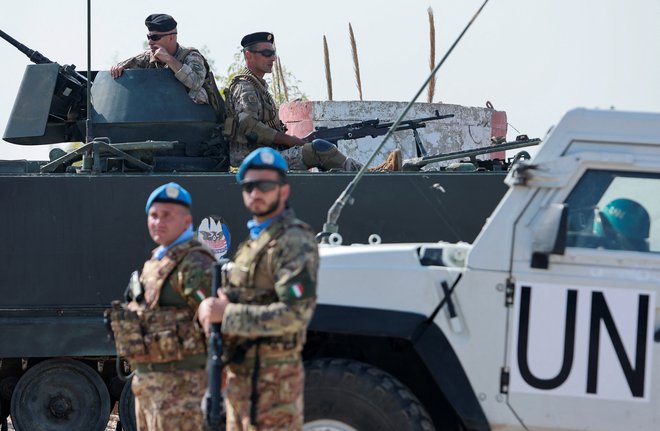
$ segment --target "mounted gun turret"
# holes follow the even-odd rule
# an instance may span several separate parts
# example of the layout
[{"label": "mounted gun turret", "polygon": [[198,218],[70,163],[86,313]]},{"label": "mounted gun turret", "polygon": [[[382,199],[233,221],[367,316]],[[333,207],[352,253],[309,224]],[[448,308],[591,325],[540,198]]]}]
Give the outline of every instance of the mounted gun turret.
[{"label": "mounted gun turret", "polygon": [[[84,118],[85,111],[87,78],[75,70],[75,65],[60,65],[40,53],[25,46],[0,29],[0,36],[28,57],[30,61],[41,67],[29,67],[25,74],[30,74],[31,78],[29,82],[33,88],[26,89],[25,93],[30,93],[30,111],[26,112],[16,103],[7,128],[7,132],[4,138],[10,142],[22,144],[27,142],[20,142],[26,133],[42,125],[31,125],[39,114],[47,109],[47,114],[63,123],[75,121],[79,118]],[[43,91],[52,91],[52,98],[49,103],[43,97]]]},{"label": "mounted gun turret", "polygon": [[[170,71],[161,69],[127,70],[120,80],[114,80],[107,71],[92,72],[90,82],[71,65],[60,66],[38,52],[28,48],[0,30],[0,36],[21,51],[35,64],[27,66],[3,138],[8,142],[24,145],[39,145],[72,142],[85,142],[87,109],[86,89],[90,85],[90,115],[94,130],[98,161],[93,171],[226,171],[228,167],[227,143],[222,135],[222,125],[218,124],[212,106],[195,104]],[[83,159],[83,172],[89,171],[85,158],[89,158],[89,148],[81,148],[56,158],[40,168],[41,172],[77,172],[72,163]]]}]

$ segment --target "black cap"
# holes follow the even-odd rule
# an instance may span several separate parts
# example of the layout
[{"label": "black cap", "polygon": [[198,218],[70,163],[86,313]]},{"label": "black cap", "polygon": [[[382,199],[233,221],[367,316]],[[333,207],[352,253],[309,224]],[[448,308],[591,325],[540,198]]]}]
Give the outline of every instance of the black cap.
[{"label": "black cap", "polygon": [[251,45],[262,42],[274,43],[274,34],[267,32],[258,32],[256,33],[248,34],[242,38],[241,42],[241,46],[245,48]]},{"label": "black cap", "polygon": [[177,26],[177,22],[170,15],[164,14],[153,14],[148,16],[145,20],[145,24],[149,31],[166,32],[174,30]]}]

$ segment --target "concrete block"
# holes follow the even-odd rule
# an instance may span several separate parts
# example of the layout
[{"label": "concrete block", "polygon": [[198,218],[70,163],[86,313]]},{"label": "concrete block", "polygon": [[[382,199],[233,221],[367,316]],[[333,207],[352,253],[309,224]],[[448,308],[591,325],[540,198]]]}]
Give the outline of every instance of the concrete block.
[{"label": "concrete block", "polygon": [[[404,120],[434,116],[436,109],[440,115],[455,114],[452,118],[427,122],[425,128],[418,129],[422,143],[429,155],[433,155],[484,147],[491,145],[491,136],[506,136],[507,128],[506,112],[486,108],[472,107],[438,103],[415,103]],[[279,113],[282,120],[287,126],[288,133],[302,138],[317,127],[337,127],[366,120],[377,119],[382,123],[395,121],[406,106],[406,102],[354,101],[297,101],[281,105]],[[394,133],[374,161],[374,165],[383,162],[389,152],[395,148],[400,148],[405,159],[417,156],[413,132],[408,130]],[[375,138],[367,137],[357,140],[345,140],[339,142],[339,148],[345,154],[364,163],[385,137],[381,136]],[[425,169],[436,170],[452,162],[441,162],[426,167]],[[503,152],[478,157],[486,159],[504,158]]]}]

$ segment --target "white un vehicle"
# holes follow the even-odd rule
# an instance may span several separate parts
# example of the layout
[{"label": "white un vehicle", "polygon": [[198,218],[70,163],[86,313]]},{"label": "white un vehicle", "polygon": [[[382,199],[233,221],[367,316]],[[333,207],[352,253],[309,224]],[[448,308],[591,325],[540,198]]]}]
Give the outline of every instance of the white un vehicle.
[{"label": "white un vehicle", "polygon": [[322,247],[318,309],[310,329],[307,354],[306,430],[542,430],[645,431],[660,430],[660,325],[658,295],[660,288],[660,114],[580,110],[570,111],[546,138],[534,159],[516,164],[505,181],[511,187],[472,245],[442,243],[336,246]]}]

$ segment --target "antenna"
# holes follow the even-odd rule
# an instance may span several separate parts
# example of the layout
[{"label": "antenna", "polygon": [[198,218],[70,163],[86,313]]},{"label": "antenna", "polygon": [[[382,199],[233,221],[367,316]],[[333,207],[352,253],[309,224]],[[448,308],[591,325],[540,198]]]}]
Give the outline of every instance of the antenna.
[{"label": "antenna", "polygon": [[443,64],[488,2],[490,0],[485,0],[438,64],[431,72],[429,76],[410,102],[406,106],[403,111],[397,119],[392,125],[380,144],[371,155],[369,159],[347,186],[328,211],[327,218],[323,226],[323,231],[316,235],[317,240],[323,243],[330,243],[330,236],[339,232],[338,220],[344,207],[348,203],[353,203],[354,199],[351,195],[372,161],[392,135],[415,102]]},{"label": "antenna", "polygon": [[91,60],[91,0],[87,0],[87,76],[86,97],[86,132],[85,143],[88,144],[93,140],[91,105]]}]

